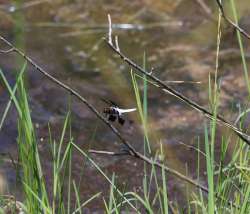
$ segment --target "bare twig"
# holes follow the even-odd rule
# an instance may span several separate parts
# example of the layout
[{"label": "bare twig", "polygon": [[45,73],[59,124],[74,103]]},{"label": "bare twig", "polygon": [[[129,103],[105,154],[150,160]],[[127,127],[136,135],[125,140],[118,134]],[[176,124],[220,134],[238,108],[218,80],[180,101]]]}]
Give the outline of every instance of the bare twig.
[{"label": "bare twig", "polygon": [[[170,84],[201,84],[205,82],[199,81],[186,81],[174,80],[170,81],[172,80],[166,80],[168,81],[163,81]],[[150,72],[152,72],[151,70]]]},{"label": "bare twig", "polygon": [[0,53],[6,54],[12,52],[14,52],[14,50],[15,49],[11,48],[7,50],[0,50]]},{"label": "bare twig", "polygon": [[118,36],[115,36],[115,41],[116,49],[120,51],[118,39]]},{"label": "bare twig", "polygon": [[[56,84],[70,93],[77,98],[87,106],[96,116],[108,126],[115,135],[119,138],[121,142],[127,149],[127,154],[143,161],[150,165],[154,165],[160,168],[162,168],[166,171],[175,176],[194,186],[207,193],[208,193],[208,189],[204,186],[195,181],[188,177],[171,168],[168,167],[152,159],[145,156],[139,152],[137,152],[133,146],[125,139],[123,137],[119,131],[99,112],[97,111],[95,107],[91,104],[83,97],[76,91],[69,86],[63,83],[48,73],[41,67],[38,65],[29,57],[23,52],[17,48],[11,43],[4,38],[5,37],[0,36],[0,40],[1,40],[11,48],[12,48],[14,52],[18,53],[20,55],[28,62],[39,72]],[[106,154],[110,154],[108,153],[106,152]]]},{"label": "bare twig", "polygon": [[237,24],[235,23],[230,19],[226,16],[223,6],[220,1],[221,0],[216,0],[218,6],[221,14],[224,19],[237,30],[243,35],[247,38],[250,39],[250,35],[243,29]]},{"label": "bare twig", "polygon": [[177,142],[177,143],[187,148],[188,149],[196,151],[196,152],[202,154],[205,158],[206,156],[206,154],[201,150],[194,146],[186,144],[180,141]]},{"label": "bare twig", "polygon": [[89,151],[88,149],[89,153],[96,154],[101,154],[106,155],[117,156],[128,155],[130,154],[126,151],[121,152],[117,152],[103,151],[90,149]]},{"label": "bare twig", "polygon": [[111,45],[112,43],[112,24],[110,14],[108,14],[108,20],[109,26],[109,30],[108,39],[110,40],[108,40]]}]

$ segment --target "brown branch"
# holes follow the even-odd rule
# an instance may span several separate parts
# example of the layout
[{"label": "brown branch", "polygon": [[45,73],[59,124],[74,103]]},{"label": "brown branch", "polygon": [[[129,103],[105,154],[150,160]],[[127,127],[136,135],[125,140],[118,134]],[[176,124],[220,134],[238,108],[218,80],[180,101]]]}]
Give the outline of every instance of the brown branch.
[{"label": "brown branch", "polygon": [[0,50],[0,53],[5,54],[12,52],[14,52],[14,48],[11,48],[7,50]]},{"label": "brown branch", "polygon": [[108,155],[115,156],[129,155],[129,152],[125,151],[121,152],[116,152],[104,151],[89,149],[91,150],[88,150],[89,153],[96,154]]},{"label": "brown branch", "polygon": [[215,120],[219,123],[222,124],[227,127],[234,131],[243,141],[249,145],[250,145],[250,136],[243,132],[238,128],[231,124],[225,119],[221,116],[217,114],[216,119],[213,114],[214,113],[212,113],[203,107],[198,104],[179,92],[168,85],[163,81],[158,78],[151,73],[153,72],[148,72],[148,71],[144,69],[126,56],[119,50],[121,49],[117,49],[110,40],[105,40],[108,45],[123,61],[136,70],[141,73],[145,75],[150,79],[154,81],[157,85],[153,84],[165,92],[166,92],[176,97],[187,104],[188,105],[199,112],[204,114],[205,116],[211,120]]},{"label": "brown branch", "polygon": [[250,39],[250,35],[243,29],[237,24],[235,23],[230,19],[226,16],[223,6],[220,1],[221,0],[216,0],[216,2],[219,8],[221,14],[224,19],[237,30],[243,35],[247,38]]},{"label": "brown branch", "polygon": [[0,36],[0,39],[17,53],[20,55],[35,68],[35,69],[46,77],[53,82],[70,93],[77,98],[87,106],[98,118],[108,126],[111,130],[120,140],[122,144],[126,146],[129,155],[139,159],[145,162],[150,165],[154,165],[160,168],[162,168],[166,171],[175,176],[194,186],[207,193],[208,193],[208,189],[204,186],[184,175],[175,170],[164,165],[145,156],[139,152],[137,152],[133,146],[125,139],[123,137],[119,131],[99,112],[98,112],[96,108],[91,104],[83,97],[76,91],[69,86],[63,83],[62,82],[51,75],[38,65],[29,57],[23,52],[17,48],[11,43],[4,38],[5,37]]}]

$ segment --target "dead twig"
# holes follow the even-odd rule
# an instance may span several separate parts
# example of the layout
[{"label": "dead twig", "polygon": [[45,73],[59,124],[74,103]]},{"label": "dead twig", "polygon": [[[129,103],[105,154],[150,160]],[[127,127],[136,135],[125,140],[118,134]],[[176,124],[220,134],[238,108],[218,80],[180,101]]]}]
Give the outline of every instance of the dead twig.
[{"label": "dead twig", "polygon": [[237,30],[243,35],[247,38],[250,39],[250,35],[243,29],[237,24],[235,23],[230,19],[226,16],[222,3],[221,4],[220,0],[216,0],[216,2],[219,8],[221,14],[224,19]]},{"label": "dead twig", "polygon": [[128,155],[130,154],[126,151],[120,152],[116,152],[104,151],[89,149],[91,150],[88,150],[89,153],[96,154],[101,154],[105,155],[118,156]]},{"label": "dead twig", "polygon": [[14,52],[14,50],[15,49],[11,48],[7,50],[0,50],[0,53],[5,54],[12,52]]}]

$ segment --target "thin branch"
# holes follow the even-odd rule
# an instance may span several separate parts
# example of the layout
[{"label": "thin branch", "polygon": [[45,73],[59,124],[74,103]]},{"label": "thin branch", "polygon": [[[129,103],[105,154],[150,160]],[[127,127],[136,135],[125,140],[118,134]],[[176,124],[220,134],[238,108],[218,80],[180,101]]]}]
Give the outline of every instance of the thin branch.
[{"label": "thin branch", "polygon": [[117,152],[103,151],[90,149],[89,152],[89,153],[96,154],[101,154],[106,155],[117,156],[128,155],[130,154],[126,151],[121,152]]},{"label": "thin branch", "polygon": [[112,43],[112,24],[110,14],[108,14],[108,21],[109,25],[109,29],[108,33],[109,31],[108,38],[109,40],[108,41],[111,45]]},{"label": "thin branch", "polygon": [[177,141],[178,144],[183,146],[187,148],[188,149],[196,151],[198,153],[199,153],[206,158],[207,157],[205,153],[201,150],[194,146],[186,144],[180,141]]},{"label": "thin branch", "polygon": [[126,146],[129,155],[139,159],[145,162],[150,165],[154,165],[160,168],[162,168],[166,171],[175,176],[194,186],[207,193],[208,193],[208,189],[204,186],[184,175],[175,170],[164,165],[152,159],[145,156],[139,152],[137,152],[133,146],[125,139],[123,137],[119,131],[99,112],[98,112],[96,108],[91,104],[83,97],[76,91],[69,86],[63,83],[48,73],[41,67],[38,65],[29,57],[23,52],[17,48],[11,43],[7,40],[4,37],[0,36],[0,40],[1,40],[10,47],[14,49],[12,50],[14,51],[20,55],[27,61],[39,72],[56,84],[70,93],[77,98],[87,106],[98,118],[108,126],[111,130],[120,140],[122,144]]},{"label": "thin branch", "polygon": [[243,141],[249,145],[250,145],[250,136],[243,132],[241,130],[230,123],[225,119],[222,116],[218,115],[215,119],[212,113],[192,100],[187,97],[171,87],[161,80],[152,74],[152,72],[148,72],[148,71],[144,69],[126,56],[118,49],[114,46],[112,42],[110,43],[109,41],[105,40],[108,45],[123,61],[136,70],[141,73],[145,75],[156,83],[155,86],[172,95],[176,97],[197,111],[205,115],[205,117],[209,118],[211,120],[215,120],[219,123],[229,128],[235,132]]},{"label": "thin branch", "polygon": [[0,53],[5,54],[12,52],[14,52],[14,48],[11,48],[7,50],[0,50]]},{"label": "thin branch", "polygon": [[226,16],[222,3],[221,4],[220,0],[216,0],[216,2],[219,8],[221,14],[224,19],[237,30],[243,35],[247,38],[250,39],[250,35],[243,29],[237,24],[235,23],[230,19]]},{"label": "thin branch", "polygon": [[115,41],[116,49],[120,51],[118,39],[118,36],[115,36]]}]

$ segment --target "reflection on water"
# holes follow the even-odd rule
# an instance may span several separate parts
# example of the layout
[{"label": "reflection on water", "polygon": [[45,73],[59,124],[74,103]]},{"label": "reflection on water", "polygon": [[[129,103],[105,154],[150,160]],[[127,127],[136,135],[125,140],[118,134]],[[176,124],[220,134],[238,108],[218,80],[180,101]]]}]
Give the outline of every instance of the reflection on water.
[{"label": "reflection on water", "polygon": [[[4,8],[8,1],[3,4],[0,16],[7,17],[6,22],[1,19],[2,33],[6,35],[8,39],[14,40],[19,47],[23,46],[26,51],[35,61],[49,72],[78,91],[100,110],[104,107],[99,98],[108,97],[120,103],[124,106],[136,106],[135,99],[130,80],[129,67],[125,65],[108,49],[103,40],[106,33],[107,19],[108,12],[112,16],[114,33],[119,36],[120,49],[138,63],[142,64],[144,51],[147,56],[147,68],[154,68],[153,72],[160,78],[167,81],[175,88],[202,105],[208,106],[207,82],[209,73],[213,74],[215,70],[215,58],[217,30],[216,15],[218,11],[214,3],[207,2],[207,10],[195,1],[142,1],[105,3],[101,1],[71,1],[59,1],[59,0],[21,8],[9,14]],[[164,150],[167,164],[185,174],[185,166],[187,162],[189,175],[195,176],[197,158],[195,151],[188,151],[180,142],[197,145],[197,137],[203,143],[203,117],[187,107],[170,95],[163,94],[149,84],[148,93],[150,137],[151,147],[157,150],[160,143],[164,143]],[[62,128],[64,117],[68,109],[69,95],[35,71],[29,66],[28,79],[31,108],[38,138],[42,139],[39,145],[47,179],[51,177],[51,163],[45,154],[49,151],[47,143],[48,137],[48,130],[47,123],[50,123],[54,137],[58,139]],[[221,81],[221,93],[220,112],[231,120],[237,116],[237,103],[244,103],[246,88],[240,62],[240,56],[236,39],[233,30],[225,26],[222,38],[219,77]],[[86,149],[90,148],[113,151],[119,150],[119,145],[114,135],[83,105],[76,100],[72,98],[72,124],[74,139],[79,146]],[[142,172],[143,164],[129,158],[114,158],[99,156],[92,156],[109,176],[114,172],[119,176],[118,183],[126,182],[129,189],[140,188],[142,184]],[[74,154],[73,161],[73,176],[77,181],[82,175],[80,189],[84,200],[101,189],[108,195],[109,185],[101,175],[78,154]],[[11,153],[16,154],[15,140],[16,138],[15,117],[11,112],[0,134],[1,142],[7,142],[5,150]],[[132,126],[118,127],[127,139],[142,151],[143,137],[139,117],[134,112],[131,117],[135,122]],[[13,63],[13,55],[1,57],[0,65],[6,75],[20,68],[19,63]],[[181,199],[179,195],[184,189],[179,188],[178,181],[169,177],[169,189],[172,201],[176,198]],[[238,4],[238,10],[245,26],[250,7],[245,0]],[[100,199],[99,203],[91,204],[90,208],[100,208],[103,203]],[[7,100],[6,91],[0,90],[6,98],[1,100],[1,109]],[[249,57],[249,46],[245,44],[247,60]],[[6,134],[7,126],[11,127],[11,134]],[[13,81],[15,77],[9,76],[8,80]],[[24,33],[16,32],[21,27]],[[184,83],[174,83],[174,81],[184,81]],[[88,185],[94,181],[96,185]],[[219,132],[226,133],[222,128]]]}]

